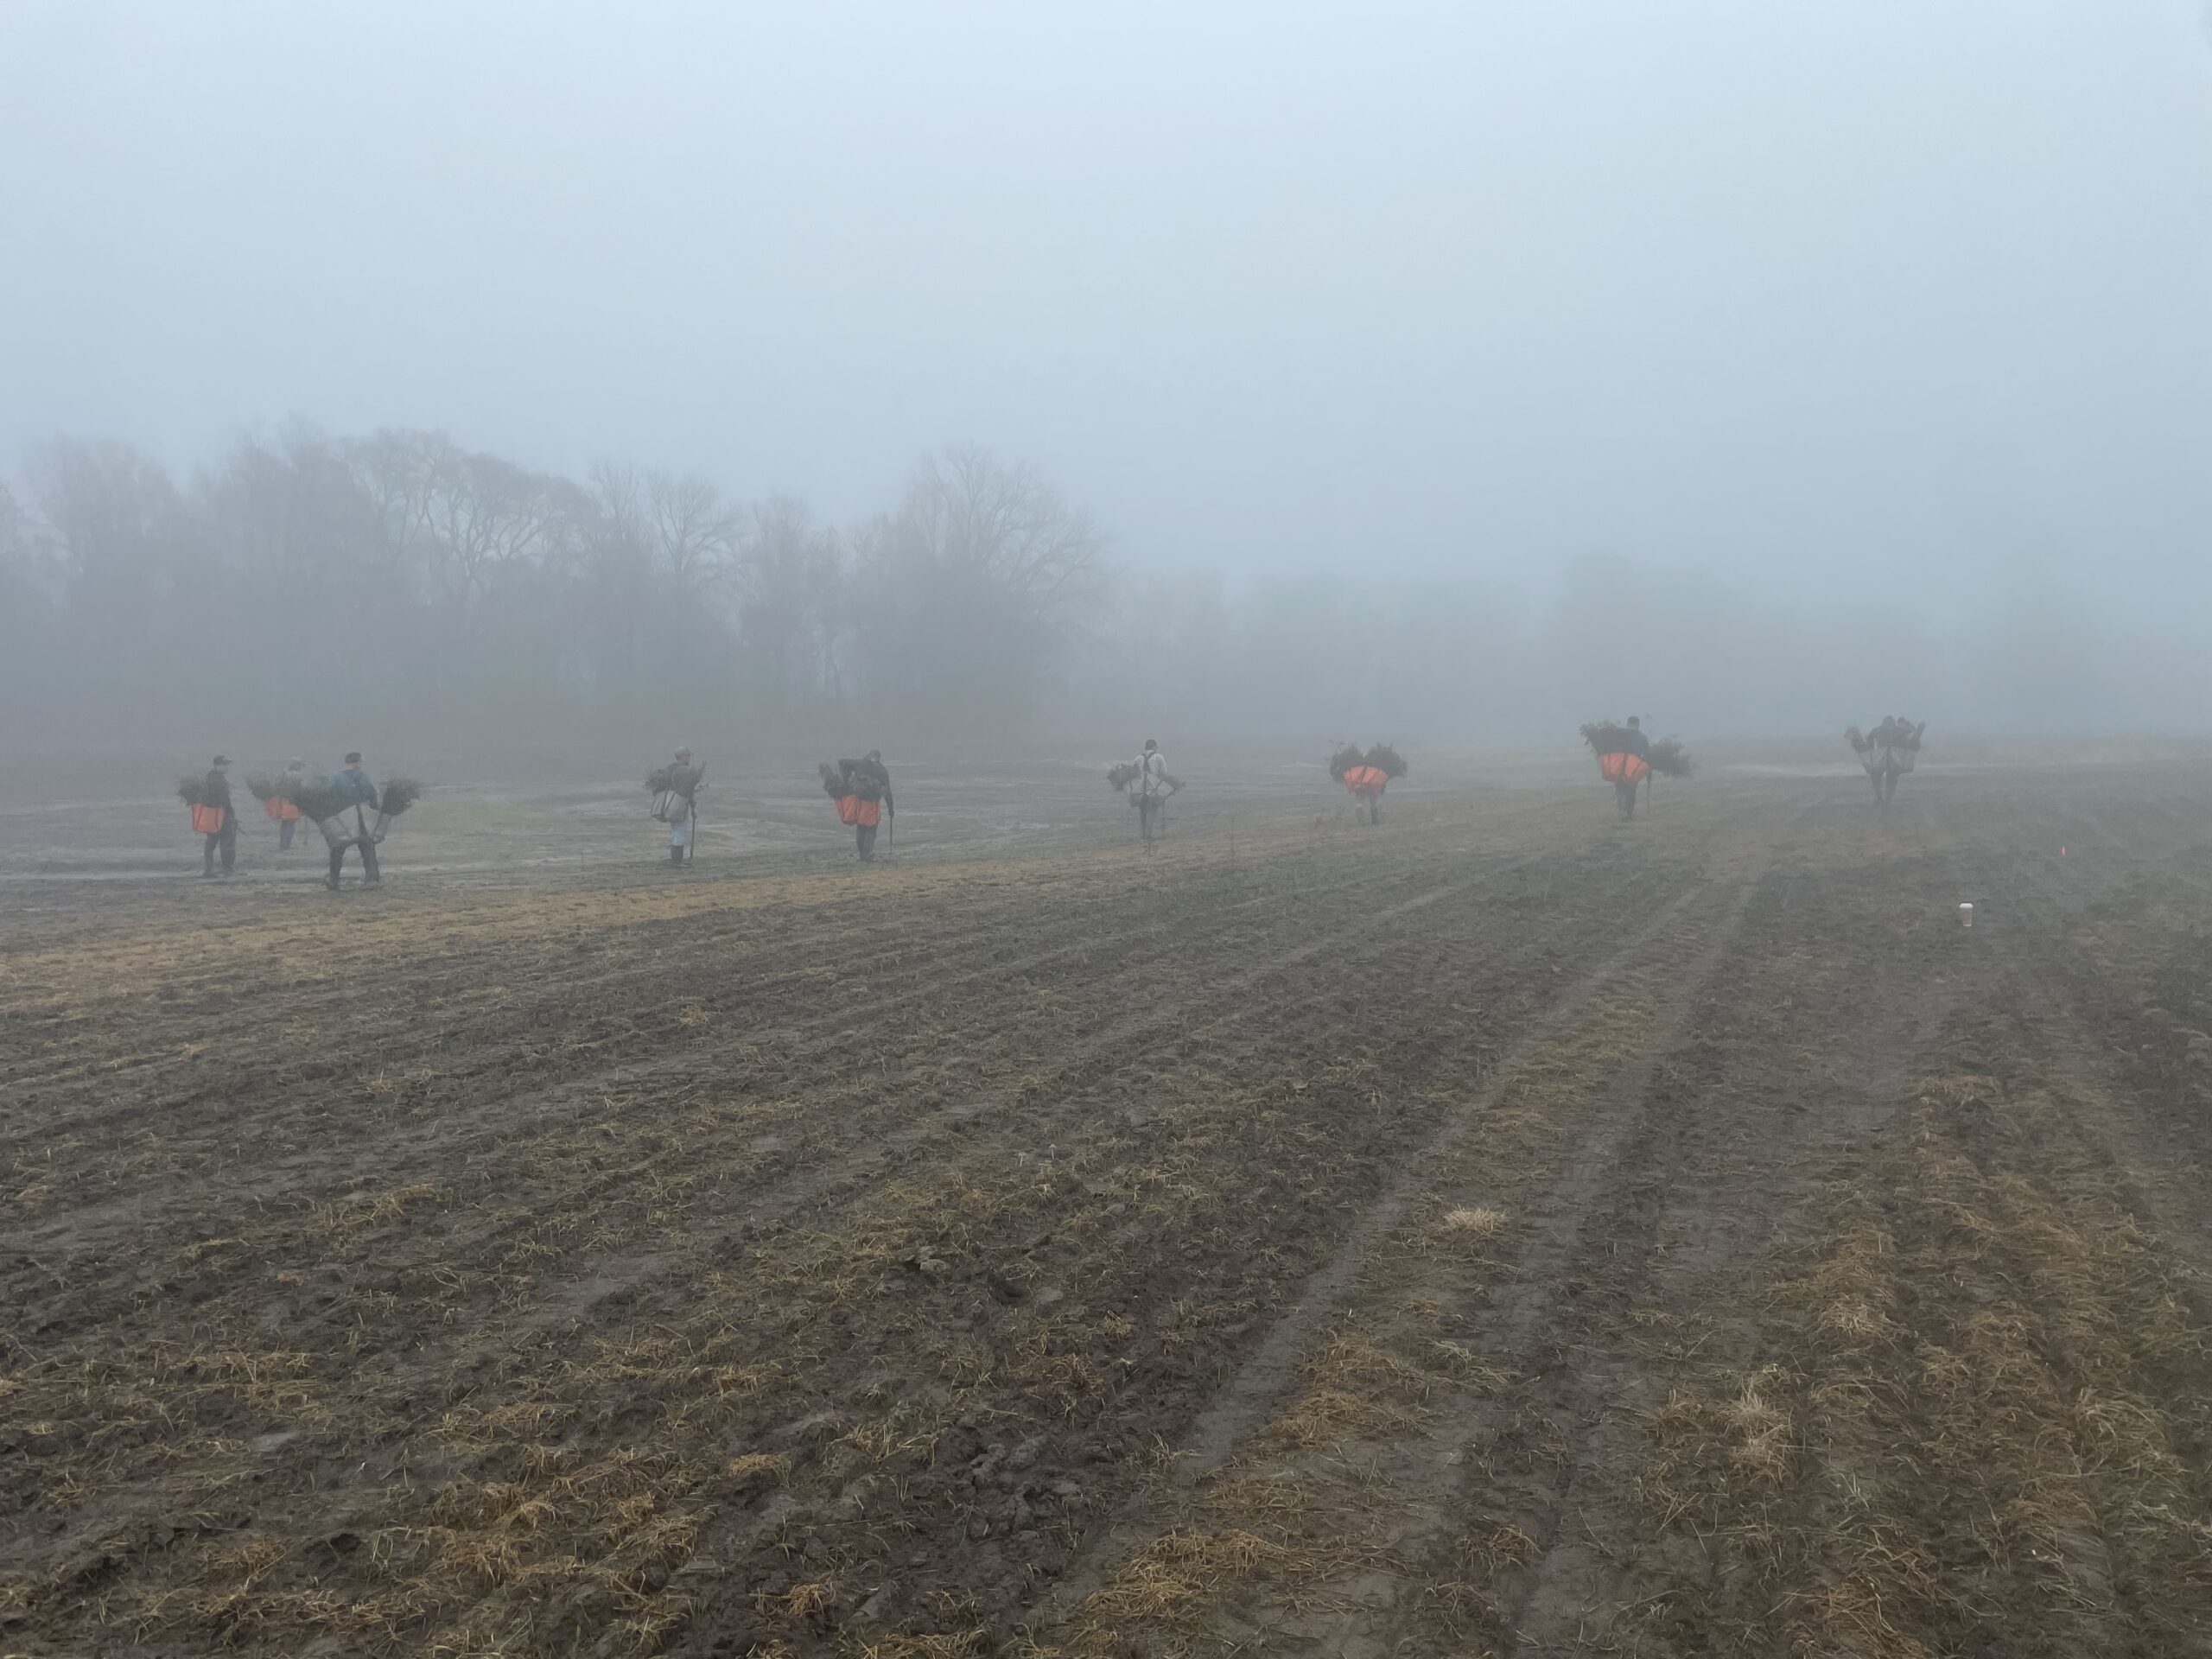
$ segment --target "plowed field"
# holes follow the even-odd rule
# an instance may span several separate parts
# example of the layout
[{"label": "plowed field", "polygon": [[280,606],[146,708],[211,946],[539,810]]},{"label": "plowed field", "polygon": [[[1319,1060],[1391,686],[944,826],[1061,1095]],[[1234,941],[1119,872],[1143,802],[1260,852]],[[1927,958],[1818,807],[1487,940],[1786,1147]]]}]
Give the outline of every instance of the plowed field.
[{"label": "plowed field", "polygon": [[[817,804],[766,855],[679,870],[569,866],[552,842],[492,869],[388,849],[385,890],[332,898],[255,847],[231,887],[158,876],[136,852],[55,853],[16,819],[0,851],[0,1651],[29,1654],[1347,1655],[2212,1654],[2212,776],[2086,767],[1913,776],[1884,812],[1853,774],[1678,785],[1629,826],[1602,789],[1395,791],[1379,827],[1270,778],[1187,814],[1149,855],[1099,785],[1087,820],[947,811],[898,863],[851,867]],[[462,845],[470,816],[432,804],[421,847]]]}]

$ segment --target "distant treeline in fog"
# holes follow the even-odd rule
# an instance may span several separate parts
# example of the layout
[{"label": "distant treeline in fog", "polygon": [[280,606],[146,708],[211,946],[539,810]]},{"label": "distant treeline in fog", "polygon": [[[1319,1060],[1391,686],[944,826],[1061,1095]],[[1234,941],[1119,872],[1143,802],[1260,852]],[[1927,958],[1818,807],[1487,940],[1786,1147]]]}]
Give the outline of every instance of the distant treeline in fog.
[{"label": "distant treeline in fog", "polygon": [[[2208,675],[2187,630],[2152,607],[2131,622],[2033,582],[1980,597],[1852,588],[1794,601],[1617,557],[1585,557],[1539,582],[1414,585],[1383,579],[1376,550],[1346,549],[1342,575],[1250,582],[1126,575],[1090,521],[1031,468],[965,448],[927,456],[874,517],[839,527],[786,496],[741,502],[702,479],[602,463],[578,480],[545,474],[420,430],[337,440],[304,430],[245,443],[188,481],[121,442],[55,439],[0,488],[0,737],[16,747],[242,744],[257,734],[327,731],[333,742],[658,742],[671,734],[768,747],[853,733],[944,742],[1052,733],[1383,735],[1570,744],[1580,721],[1642,711],[1661,729],[1699,735],[1815,734],[1891,712],[1989,732],[2201,731]],[[1503,569],[1494,550],[1471,550],[1471,567]]]}]

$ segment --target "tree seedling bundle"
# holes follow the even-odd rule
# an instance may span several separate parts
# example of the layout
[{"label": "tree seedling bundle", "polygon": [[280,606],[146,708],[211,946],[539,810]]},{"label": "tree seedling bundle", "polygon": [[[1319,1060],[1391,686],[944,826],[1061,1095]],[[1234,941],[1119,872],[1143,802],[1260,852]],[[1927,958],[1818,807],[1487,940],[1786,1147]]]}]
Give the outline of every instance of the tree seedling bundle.
[{"label": "tree seedling bundle", "polygon": [[687,798],[695,794],[704,772],[704,766],[685,766],[671,763],[658,768],[648,775],[645,782],[646,790],[653,794],[671,793]]},{"label": "tree seedling bundle", "polygon": [[1407,761],[1389,742],[1376,742],[1366,751],[1365,764],[1384,772],[1387,777],[1394,780],[1406,775],[1408,769]]},{"label": "tree seedling bundle", "polygon": [[302,816],[319,823],[334,818],[354,804],[340,794],[326,777],[293,780],[280,780],[275,791],[280,798],[290,800],[300,810]]}]

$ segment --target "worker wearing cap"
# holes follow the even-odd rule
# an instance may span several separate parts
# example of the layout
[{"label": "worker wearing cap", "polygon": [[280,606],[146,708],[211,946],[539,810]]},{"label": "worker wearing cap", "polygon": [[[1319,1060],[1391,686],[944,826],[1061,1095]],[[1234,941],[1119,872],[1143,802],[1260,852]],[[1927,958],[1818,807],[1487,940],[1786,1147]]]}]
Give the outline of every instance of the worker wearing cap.
[{"label": "worker wearing cap", "polygon": [[232,874],[236,857],[237,826],[227,777],[230,760],[226,754],[215,754],[203,785],[200,805],[221,811],[221,827],[205,835],[202,879],[214,879],[218,874],[218,855],[219,851],[220,874],[226,878]]}]

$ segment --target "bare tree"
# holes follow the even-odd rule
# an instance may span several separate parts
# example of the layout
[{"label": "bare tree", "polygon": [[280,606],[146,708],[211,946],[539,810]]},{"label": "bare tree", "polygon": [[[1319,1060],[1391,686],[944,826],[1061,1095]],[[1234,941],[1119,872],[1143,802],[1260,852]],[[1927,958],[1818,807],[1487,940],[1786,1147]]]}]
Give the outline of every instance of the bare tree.
[{"label": "bare tree", "polygon": [[893,709],[977,729],[1002,729],[1025,721],[1046,677],[1055,670],[1073,625],[1099,602],[1103,592],[1103,549],[1088,520],[1027,467],[1007,467],[969,446],[925,459],[897,512],[868,526],[861,538],[858,567],[863,588],[856,604],[864,662],[875,700],[886,715]]},{"label": "bare tree", "polygon": [[836,681],[836,647],[842,625],[841,556],[834,535],[814,523],[806,505],[792,497],[777,496],[756,504],[737,566],[740,599],[739,640],[744,665],[743,682],[761,711],[772,716],[787,715],[804,702],[831,695]]},{"label": "bare tree", "polygon": [[714,589],[724,581],[742,533],[743,513],[722,499],[717,488],[704,479],[655,473],[646,475],[645,495],[645,518],[658,564],[681,594],[693,595]]},{"label": "bare tree", "polygon": [[1103,585],[1103,544],[1083,512],[1071,508],[1027,465],[1004,467],[979,448],[963,445],[925,460],[909,491],[901,515],[909,535],[916,537],[940,568],[986,583],[1013,599],[1037,622],[1056,624],[1100,598]]}]

